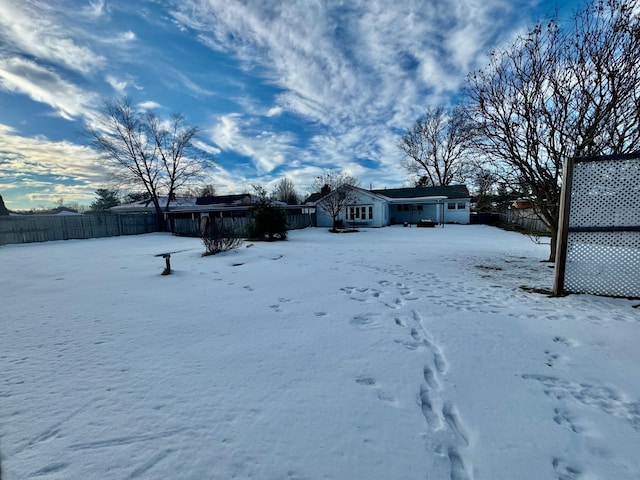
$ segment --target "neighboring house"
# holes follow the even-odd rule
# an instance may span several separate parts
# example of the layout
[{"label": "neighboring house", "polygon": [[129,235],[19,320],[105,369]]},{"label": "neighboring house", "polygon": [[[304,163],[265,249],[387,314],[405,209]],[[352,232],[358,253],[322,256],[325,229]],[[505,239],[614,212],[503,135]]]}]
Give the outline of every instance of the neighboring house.
[{"label": "neighboring house", "polygon": [[[340,214],[338,219],[344,226],[382,227],[387,225],[408,223],[415,224],[422,220],[426,220],[441,224],[446,223],[468,224],[470,217],[470,202],[471,198],[467,187],[463,185],[445,186],[404,188],[377,190],[367,190],[356,187],[345,187],[352,190],[353,199]],[[323,207],[322,199],[327,195],[336,195],[340,192],[333,192],[326,194],[317,193],[312,195],[305,201],[305,205],[316,206],[316,225],[320,227],[330,227],[334,224],[332,217]]]},{"label": "neighboring house", "polygon": [[[166,222],[170,222],[170,230],[178,232],[182,230],[191,230],[202,224],[204,218],[212,218],[251,219],[253,206],[259,201],[257,196],[246,193],[230,195],[210,196],[197,198],[187,197],[178,197],[170,203],[169,211],[165,211],[166,197],[161,197],[160,201]],[[151,200],[144,200],[123,205],[112,207],[110,211],[117,214],[155,214],[155,209]],[[273,201],[272,204],[286,210],[289,217],[292,228],[301,228],[305,223],[304,216],[309,217],[309,209],[299,205],[287,205],[282,202]],[[305,227],[311,222],[307,218]]]},{"label": "neighboring house", "polygon": [[[166,201],[166,197],[160,197],[160,204],[166,219],[171,218],[190,218],[196,220],[204,216],[227,217],[245,217],[250,216],[251,205],[257,199],[248,193],[246,194],[217,196],[196,198],[190,197],[178,197],[170,203],[168,211],[165,210]],[[152,200],[143,200],[136,202],[117,206],[110,208],[111,212],[120,214],[127,213],[147,213],[152,214],[156,212]]]}]

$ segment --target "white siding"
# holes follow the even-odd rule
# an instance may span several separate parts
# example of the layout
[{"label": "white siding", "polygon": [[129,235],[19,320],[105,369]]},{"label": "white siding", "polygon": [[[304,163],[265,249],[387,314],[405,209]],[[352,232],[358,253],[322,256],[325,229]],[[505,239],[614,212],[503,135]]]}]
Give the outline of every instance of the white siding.
[{"label": "white siding", "polygon": [[[338,219],[342,221],[344,226],[348,227],[353,225],[357,227],[379,227],[387,225],[386,219],[387,215],[386,211],[387,207],[386,202],[376,196],[363,191],[355,191],[356,200],[340,212]],[[322,208],[322,203],[318,203],[316,211],[316,223],[318,227],[333,227],[333,220],[329,213]],[[350,213],[352,207],[355,214],[355,208],[358,208],[358,215],[352,219]],[[362,218],[362,208],[365,208],[365,219]],[[369,208],[371,207],[372,218],[369,218]]]},{"label": "white siding", "polygon": [[[449,223],[470,224],[470,203],[468,199],[450,199],[445,201],[444,218],[445,223]],[[450,208],[450,204],[456,207],[454,208]]]},{"label": "white siding", "polygon": [[[398,200],[394,203],[389,204],[387,200],[363,190],[355,191],[356,199],[340,213],[338,220],[342,222],[344,227],[380,227],[392,224],[401,224],[406,222],[415,224],[422,220],[429,220],[439,223],[443,222],[443,213],[445,223],[470,224],[470,204],[469,199],[450,199],[442,200],[414,199]],[[333,227],[333,221],[331,217],[322,207],[321,203],[317,205],[316,222],[318,227]],[[351,215],[351,208],[357,209],[357,215]],[[369,218],[369,207],[372,207],[373,218]],[[362,215],[363,206],[366,214],[364,219]],[[454,208],[449,208],[450,203]]]}]

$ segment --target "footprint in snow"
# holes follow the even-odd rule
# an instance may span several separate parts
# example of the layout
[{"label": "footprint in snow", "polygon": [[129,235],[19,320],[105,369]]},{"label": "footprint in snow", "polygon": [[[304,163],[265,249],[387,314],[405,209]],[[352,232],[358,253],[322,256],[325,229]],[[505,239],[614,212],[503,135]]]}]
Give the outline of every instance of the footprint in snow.
[{"label": "footprint in snow", "polygon": [[375,379],[369,376],[362,375],[357,377],[356,376],[355,382],[361,385],[369,385],[367,386],[375,385]]},{"label": "footprint in snow", "polygon": [[376,382],[374,378],[370,376],[366,375],[363,375],[356,377],[355,382],[361,385],[371,387],[375,387],[374,390],[377,398],[382,401],[389,403],[395,403],[396,399],[378,387],[376,387]]}]

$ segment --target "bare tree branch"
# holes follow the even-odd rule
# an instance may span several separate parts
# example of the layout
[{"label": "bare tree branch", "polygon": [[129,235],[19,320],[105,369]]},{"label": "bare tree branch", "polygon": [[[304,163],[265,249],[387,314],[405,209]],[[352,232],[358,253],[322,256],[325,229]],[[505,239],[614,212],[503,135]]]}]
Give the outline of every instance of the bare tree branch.
[{"label": "bare tree branch", "polygon": [[573,23],[563,28],[554,18],[538,25],[525,36],[518,39],[507,49],[494,52],[487,67],[470,75],[467,90],[477,135],[475,146],[490,161],[500,163],[501,176],[515,190],[519,189],[534,201],[536,212],[549,228],[552,234],[550,261],[555,259],[555,239],[557,234],[563,162],[567,157],[621,153],[636,149],[640,138],[640,66],[636,60],[640,55],[639,1],[595,0],[575,15]]},{"label": "bare tree branch", "polygon": [[356,199],[355,191],[348,187],[357,186],[357,179],[344,172],[333,171],[329,171],[318,177],[314,184],[316,191],[326,194],[318,201],[321,207],[327,211],[333,220],[333,231],[337,230],[337,221],[340,214],[348,205],[354,203]]},{"label": "bare tree branch", "polygon": [[421,186],[448,185],[456,183],[463,183],[467,175],[467,165],[465,161],[470,145],[470,136],[471,132],[468,126],[467,118],[462,107],[456,107],[450,110],[440,107],[429,109],[405,132],[398,142],[398,146],[405,156],[403,166],[411,175],[416,177],[416,185]]},{"label": "bare tree branch", "polygon": [[111,169],[113,177],[121,185],[133,186],[143,189],[152,201],[161,227],[162,209],[159,196],[166,195],[167,199],[164,208],[168,209],[177,192],[191,182],[200,179],[208,166],[209,156],[194,146],[192,142],[199,128],[187,125],[184,117],[179,114],[173,115],[169,121],[163,121],[151,112],[142,112],[134,109],[130,99],[124,98],[119,100],[105,102],[101,120],[96,126],[87,126],[85,130],[95,149],[102,154]]}]

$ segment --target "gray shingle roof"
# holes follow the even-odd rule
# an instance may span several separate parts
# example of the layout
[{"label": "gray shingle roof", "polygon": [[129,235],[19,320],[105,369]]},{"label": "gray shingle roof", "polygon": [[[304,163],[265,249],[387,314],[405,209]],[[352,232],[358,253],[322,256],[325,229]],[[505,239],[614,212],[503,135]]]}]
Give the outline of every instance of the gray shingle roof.
[{"label": "gray shingle roof", "polygon": [[392,199],[395,198],[410,198],[436,196],[445,196],[448,198],[470,198],[470,193],[465,185],[452,185],[450,186],[438,186],[424,187],[402,188],[390,189],[372,190],[372,192]]}]

